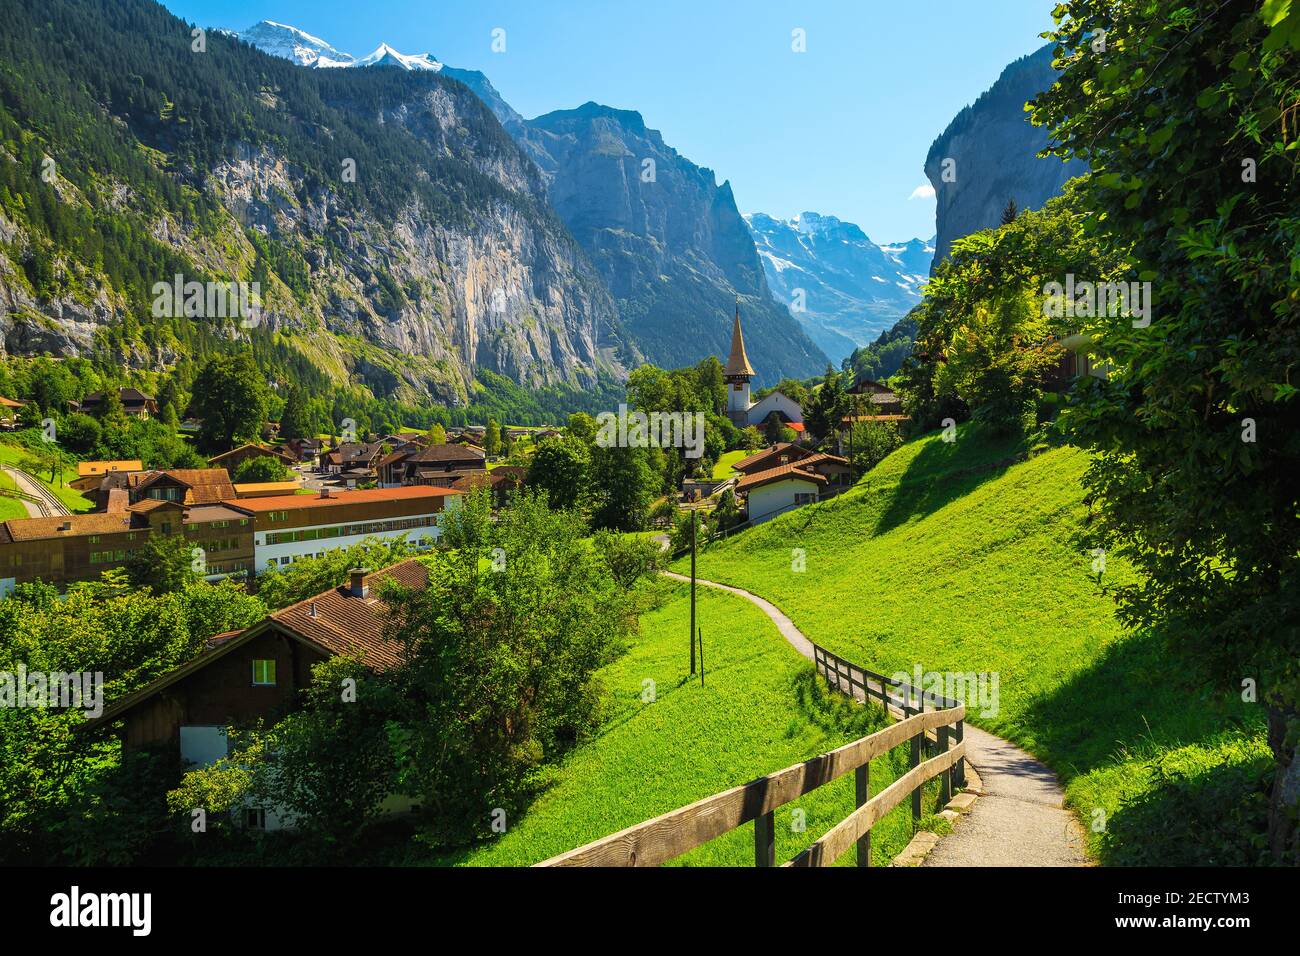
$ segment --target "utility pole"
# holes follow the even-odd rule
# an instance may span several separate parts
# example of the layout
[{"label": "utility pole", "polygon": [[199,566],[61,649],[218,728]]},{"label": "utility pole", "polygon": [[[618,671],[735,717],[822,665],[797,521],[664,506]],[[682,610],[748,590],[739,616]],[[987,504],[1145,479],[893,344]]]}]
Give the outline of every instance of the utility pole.
[{"label": "utility pole", "polygon": [[697,511],[692,508],[691,557],[690,623],[690,643],[691,647],[690,660],[690,674],[694,674],[696,670],[696,556],[697,530]]}]

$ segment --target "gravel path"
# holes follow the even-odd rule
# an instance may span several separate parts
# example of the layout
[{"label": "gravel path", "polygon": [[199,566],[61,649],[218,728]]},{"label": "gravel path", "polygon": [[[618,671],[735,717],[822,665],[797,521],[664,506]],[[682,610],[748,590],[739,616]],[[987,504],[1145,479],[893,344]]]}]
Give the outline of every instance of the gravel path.
[{"label": "gravel path", "polygon": [[70,511],[65,507],[61,501],[30,475],[23,471],[14,467],[4,466],[3,470],[14,480],[19,490],[40,499],[38,502],[20,499],[31,517],[69,515]]},{"label": "gravel path", "polygon": [[[964,731],[968,762],[973,765],[982,782],[981,795],[969,812],[961,816],[950,834],[942,838],[921,865],[943,867],[974,866],[1088,866],[1084,851],[1085,837],[1074,815],[1063,808],[1063,793],[1053,773],[1045,765],[1011,743],[966,723]],[[813,645],[784,613],[769,601],[742,589],[697,578],[697,584],[726,591],[753,602],[771,619],[787,642],[806,658],[813,659]],[[662,572],[671,579],[689,583],[689,577],[672,572]]]}]

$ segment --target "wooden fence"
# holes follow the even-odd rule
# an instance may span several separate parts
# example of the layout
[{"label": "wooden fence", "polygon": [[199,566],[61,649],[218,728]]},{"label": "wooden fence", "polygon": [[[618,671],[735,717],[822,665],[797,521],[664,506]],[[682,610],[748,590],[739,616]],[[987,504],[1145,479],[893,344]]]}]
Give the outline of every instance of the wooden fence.
[{"label": "wooden fence", "polygon": [[[930,692],[919,690],[901,681],[870,671],[836,655],[817,644],[813,644],[815,666],[832,688],[856,698],[860,689],[863,700],[876,699],[890,712],[905,718],[929,709],[948,710],[963,706],[960,701]],[[964,718],[955,722],[952,733],[956,743],[961,744],[964,740]],[[959,762],[954,772],[954,781],[958,789],[965,786],[964,767]],[[938,733],[933,736],[927,734],[925,743],[935,748],[939,745]]]},{"label": "wooden fence", "polygon": [[[755,865],[762,867],[776,866],[776,811],[806,794],[854,771],[856,810],[783,866],[829,866],[855,845],[857,866],[869,866],[871,827],[910,796],[913,822],[922,819],[922,786],[936,777],[941,777],[941,802],[946,803],[962,779],[964,704],[925,694],[857,667],[816,646],[818,669],[825,675],[830,669],[853,686],[853,673],[858,677],[856,686],[902,712],[903,718],[890,726],[817,757],[667,813],[542,862],[537,866],[655,866],[681,855],[747,823],[754,822]],[[870,761],[905,743],[910,743],[910,770],[872,798],[870,794]],[[889,698],[886,686],[899,693]],[[923,760],[923,749],[934,755]]]}]

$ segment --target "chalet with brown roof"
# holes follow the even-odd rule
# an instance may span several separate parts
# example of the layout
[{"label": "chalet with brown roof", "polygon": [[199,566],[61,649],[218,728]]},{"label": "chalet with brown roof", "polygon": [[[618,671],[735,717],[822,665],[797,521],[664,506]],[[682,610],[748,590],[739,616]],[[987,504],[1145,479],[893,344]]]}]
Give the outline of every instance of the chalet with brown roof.
[{"label": "chalet with brown roof", "polygon": [[291,467],[299,461],[291,455],[260,444],[247,443],[215,456],[208,460],[209,465],[214,468],[223,468],[232,473],[249,460],[261,457],[271,457],[287,467]]},{"label": "chalet with brown roof", "polygon": [[222,468],[202,469],[177,469],[136,473],[127,476],[127,485],[132,503],[147,499],[174,501],[188,505],[216,503],[238,497],[226,469]]},{"label": "chalet with brown roof", "polygon": [[855,382],[853,386],[847,390],[848,394],[862,399],[866,406],[862,412],[869,420],[876,416],[890,416],[903,414],[902,402],[898,395],[886,385],[867,378],[863,378]]},{"label": "chalet with brown roof", "polygon": [[343,443],[321,455],[322,470],[336,474],[359,470],[373,470],[384,455],[387,446],[391,452],[391,447],[382,442],[361,442]]},{"label": "chalet with brown roof", "polygon": [[0,395],[0,427],[9,428],[15,427],[19,410],[23,407],[25,403],[4,397]]},{"label": "chalet with brown roof", "polygon": [[758,463],[765,466],[744,472],[735,486],[735,493],[745,495],[749,522],[760,523],[786,511],[833,496],[852,485],[851,464],[844,458],[824,453],[811,453],[797,457],[783,456]]},{"label": "chalet with brown roof", "polygon": [[744,474],[755,473],[808,458],[816,454],[812,449],[797,444],[781,442],[732,464],[733,469]]},{"label": "chalet with brown roof", "polygon": [[[131,387],[119,388],[119,397],[127,415],[136,418],[149,418],[158,415],[158,407],[155,399]],[[72,403],[75,410],[88,413],[94,413],[104,401],[104,392],[89,393],[80,403]]]},{"label": "chalet with brown roof", "polygon": [[389,608],[382,595],[385,582],[391,581],[409,589],[424,589],[429,581],[426,567],[413,558],[376,573],[354,569],[347,583],[273,613],[245,630],[218,635],[193,659],[109,705],[99,718],[86,722],[82,731],[94,733],[116,728],[127,750],[153,745],[169,748],[187,761],[203,767],[226,754],[225,727],[261,719],[272,722],[301,705],[300,691],[311,682],[311,666],[337,655],[355,655],[370,669],[383,672],[402,663],[406,648],[388,633]]},{"label": "chalet with brown roof", "polygon": [[486,471],[486,458],[482,451],[473,446],[444,443],[393,452],[379,461],[376,469],[381,487],[393,487],[422,484],[448,486],[457,478]]}]

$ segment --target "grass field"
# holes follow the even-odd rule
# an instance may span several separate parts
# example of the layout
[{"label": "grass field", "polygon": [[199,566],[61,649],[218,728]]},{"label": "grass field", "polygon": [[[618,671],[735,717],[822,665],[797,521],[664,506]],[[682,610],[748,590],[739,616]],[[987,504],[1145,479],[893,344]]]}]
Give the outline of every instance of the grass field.
[{"label": "grass field", "polygon": [[[24,518],[29,516],[27,509],[21,500],[5,496],[0,496],[0,521],[7,520],[11,518]],[[9,491],[17,491],[17,486],[13,479],[6,473],[0,471],[0,488]]]},{"label": "grass field", "polygon": [[[93,509],[93,503],[79,492],[68,486],[68,482],[77,478],[76,467],[64,469],[62,476],[63,483],[61,487],[57,479],[52,485],[48,480],[48,472],[32,475],[38,480],[58,498],[73,513],[85,512]],[[27,456],[26,450],[19,446],[0,443],[0,464],[20,467],[22,462]],[[26,516],[25,510],[22,516]]]},{"label": "grass field", "polygon": [[[1015,741],[1048,763],[1064,781],[1068,800],[1090,832],[1091,850],[1103,863],[1250,863],[1259,858],[1247,835],[1265,811],[1261,786],[1270,765],[1260,708],[1208,693],[1170,661],[1163,634],[1124,632],[1092,572],[1080,481],[1087,459],[1079,450],[988,440],[968,428],[951,444],[933,435],[906,444],[841,497],[785,515],[714,547],[699,559],[700,576],[740,586],[774,601],[814,640],[873,670],[997,672],[1001,706],[995,716],[972,715],[973,722]],[[1133,573],[1112,557],[1104,576],[1111,583]],[[1036,451],[1027,462],[1013,458]]]},{"label": "grass field", "polygon": [[[688,677],[689,589],[673,585],[666,605],[642,616],[640,634],[626,654],[600,672],[610,707],[601,735],[574,751],[557,771],[553,784],[500,839],[453,861],[469,865],[527,865],[841,745],[885,725],[887,718],[875,707],[864,707],[829,691],[807,662],[788,646],[767,618],[748,601],[704,588],[699,594],[697,611],[704,636],[705,687]],[[854,809],[852,773],[777,812],[777,861],[790,858]],[[680,858],[686,865],[753,866],[753,827],[750,823]],[[911,838],[910,812],[906,804],[890,813],[873,831],[873,863],[886,864]],[[906,765],[905,747],[871,763],[872,793],[886,787]],[[642,702],[645,680],[655,681],[655,702]],[[794,832],[795,808],[807,815],[804,832]],[[927,811],[933,811],[938,787],[933,785],[927,797]],[[840,863],[852,863],[851,852]]]},{"label": "grass field", "polygon": [[732,465],[754,453],[739,449],[724,453],[715,465],[712,473],[714,478],[727,478],[733,474]]}]

